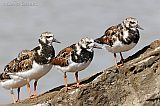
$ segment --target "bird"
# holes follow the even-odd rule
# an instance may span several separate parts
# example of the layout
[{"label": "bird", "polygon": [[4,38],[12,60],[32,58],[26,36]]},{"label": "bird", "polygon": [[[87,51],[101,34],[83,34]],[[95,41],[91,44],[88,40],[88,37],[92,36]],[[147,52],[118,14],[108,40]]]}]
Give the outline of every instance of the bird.
[{"label": "bird", "polygon": [[27,85],[28,91],[30,95],[30,98],[33,98],[37,96],[37,91],[36,93],[37,88],[37,84],[38,80],[50,71],[53,65],[51,64],[50,63],[50,58],[51,60],[54,56],[55,58],[55,51],[52,45],[53,42],[60,43],[59,41],[55,39],[53,33],[49,32],[43,32],[40,37],[38,41],[39,41],[39,46],[38,46],[31,50],[32,54],[30,58],[33,58],[31,62],[30,61],[31,65],[31,68],[29,69],[23,69],[25,70],[21,72],[17,72],[16,75],[21,76],[22,76],[28,80],[28,82],[32,80],[35,80],[34,85],[34,93],[35,94],[31,95],[30,87],[30,84],[28,83]]},{"label": "bird", "polygon": [[[13,59],[9,64],[5,66],[5,68],[4,72],[0,75],[0,79],[4,81],[1,81],[1,85],[5,88],[11,89],[18,88],[18,100],[19,98],[20,87],[27,85],[28,91],[30,98],[33,98],[37,96],[37,92],[36,91],[37,87],[37,83],[40,78],[49,72],[53,65],[51,64],[50,63],[50,59],[52,59],[55,55],[55,51],[52,45],[52,42],[60,43],[59,41],[55,39],[53,34],[50,32],[44,32],[40,35],[39,42],[39,46],[38,46],[31,50],[23,50],[19,53],[17,58]],[[34,85],[34,93],[35,94],[31,95],[30,85],[29,82],[32,80],[35,80]]]},{"label": "bird", "polygon": [[[122,53],[123,52],[129,51],[130,50],[135,47],[138,42],[140,37],[139,30],[139,29],[144,30],[138,23],[138,20],[134,17],[128,17],[124,19],[120,24],[116,25],[114,25],[110,27],[105,31],[104,35],[100,37],[95,39],[94,41],[97,43],[102,44],[104,48],[108,50],[109,52],[114,53],[114,58],[116,66],[119,67],[124,65],[124,59]],[[120,59],[121,64],[118,64],[117,61],[116,56],[117,58],[116,53],[120,53],[121,61]]]},{"label": "bird", "polygon": [[[10,90],[11,96],[12,94],[13,103],[15,103],[19,101],[20,99],[20,95],[19,97],[20,92],[20,88],[24,86],[28,83],[27,79],[21,76],[16,76],[15,73],[19,71],[22,71],[22,69],[31,67],[31,65],[27,63],[31,62],[30,61],[31,58],[26,61],[25,62],[24,58],[28,58],[29,57],[25,57],[22,55],[20,54],[23,54],[27,52],[29,54],[24,56],[30,56],[29,50],[22,50],[18,55],[18,57],[12,60],[5,66],[4,70],[0,75],[0,83],[3,88]],[[16,89],[17,87],[18,96],[16,101],[14,94],[13,89]],[[13,79],[12,75],[15,75]],[[29,62],[27,62],[28,60]]]},{"label": "bird", "polygon": [[80,83],[78,79],[78,72],[83,70],[88,67],[91,62],[93,58],[94,54],[93,48],[97,48],[101,49],[102,48],[97,45],[96,45],[93,39],[87,37],[83,38],[77,43],[72,44],[72,45],[65,48],[61,50],[55,58],[51,59],[51,64],[53,64],[53,66],[60,70],[64,73],[64,77],[65,91],[69,90],[70,89],[72,88],[68,87],[67,81],[67,77],[66,72],[71,72],[75,73],[76,83],[76,87],[81,87]]}]

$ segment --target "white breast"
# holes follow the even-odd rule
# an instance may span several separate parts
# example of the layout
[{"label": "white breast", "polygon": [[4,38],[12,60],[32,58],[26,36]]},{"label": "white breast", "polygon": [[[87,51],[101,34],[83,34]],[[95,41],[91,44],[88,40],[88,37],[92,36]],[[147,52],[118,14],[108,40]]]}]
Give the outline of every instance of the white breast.
[{"label": "white breast", "polygon": [[17,79],[9,79],[5,81],[1,81],[0,83],[2,87],[6,89],[9,89],[14,88],[12,89],[17,88],[18,88],[23,86],[27,84],[27,80]]},{"label": "white breast", "polygon": [[82,63],[78,63],[72,62],[74,61],[69,62],[69,66],[61,67],[57,65],[54,66],[63,72],[76,72],[84,70],[87,66],[88,68],[88,66],[91,62],[90,59],[89,61]]},{"label": "white breast", "polygon": [[33,66],[32,69],[21,72],[16,73],[16,74],[25,78],[29,80],[35,79],[36,80],[37,80],[49,72],[53,65],[49,64],[41,65],[37,64],[34,60],[33,62]]},{"label": "white breast", "polygon": [[108,45],[104,45],[106,49],[110,52],[115,53],[124,52],[129,50],[133,48],[134,46],[135,48],[136,43],[133,43],[132,41],[132,43],[128,45],[124,44],[122,44],[122,41],[121,43],[118,39],[113,45],[112,47]]}]

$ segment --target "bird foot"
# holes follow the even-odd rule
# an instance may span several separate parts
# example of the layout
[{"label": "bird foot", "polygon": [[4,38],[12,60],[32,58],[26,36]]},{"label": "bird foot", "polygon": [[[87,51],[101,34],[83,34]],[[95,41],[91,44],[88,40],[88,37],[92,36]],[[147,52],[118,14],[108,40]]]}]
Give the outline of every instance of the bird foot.
[{"label": "bird foot", "polygon": [[38,95],[32,95],[28,98],[32,99],[36,97]]},{"label": "bird foot", "polygon": [[80,83],[72,85],[72,88],[80,88],[84,86],[84,84],[78,84]]},{"label": "bird foot", "polygon": [[120,61],[121,64],[124,64],[124,61],[126,60],[122,59]]},{"label": "bird foot", "polygon": [[124,64],[117,64],[117,68],[124,66]]},{"label": "bird foot", "polygon": [[65,88],[65,92],[68,92],[66,91],[73,89],[70,87],[66,86]]}]

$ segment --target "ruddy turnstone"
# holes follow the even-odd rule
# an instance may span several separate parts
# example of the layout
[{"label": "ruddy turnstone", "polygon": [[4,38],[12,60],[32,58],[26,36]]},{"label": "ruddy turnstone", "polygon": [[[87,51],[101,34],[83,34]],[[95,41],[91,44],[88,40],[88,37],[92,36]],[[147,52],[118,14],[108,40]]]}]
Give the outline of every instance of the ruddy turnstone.
[{"label": "ruddy turnstone", "polygon": [[[36,91],[37,85],[38,80],[43,76],[49,72],[53,65],[51,64],[50,63],[50,58],[51,60],[54,56],[55,58],[55,51],[52,45],[52,42],[60,43],[59,41],[55,39],[53,34],[50,32],[46,32],[42,33],[39,39],[39,46],[38,46],[30,51],[31,52],[24,53],[24,57],[28,56],[26,55],[30,55],[31,61],[27,64],[30,64],[30,67],[27,67],[22,70],[24,71],[20,71],[16,73],[16,76],[22,76],[22,77],[27,79],[28,81],[35,80],[34,85],[34,92],[33,96],[31,96],[31,93],[30,96],[31,97],[35,97],[37,95]],[[28,82],[27,86],[28,88],[28,92],[30,93],[30,85]],[[24,60],[26,61],[28,62],[28,60]],[[31,55],[29,54],[33,54]]]},{"label": "ruddy turnstone", "polygon": [[[12,80],[6,80],[6,86],[5,84],[3,84],[5,89],[6,87],[11,88],[18,88],[18,99],[19,97],[20,87],[25,85],[27,84],[29,95],[30,93],[30,97],[31,97],[29,80],[30,81],[33,80],[35,80],[34,85],[34,93],[33,97],[37,95],[36,90],[38,80],[43,76],[49,72],[53,65],[51,64],[50,63],[50,59],[52,59],[55,55],[55,51],[52,45],[52,41],[53,42],[61,43],[55,39],[53,34],[50,32],[46,32],[42,33],[39,39],[39,46],[31,50],[23,50],[18,56],[18,60],[17,58],[10,62],[5,69],[6,70],[8,70],[1,74],[1,80],[10,79]],[[3,83],[5,83],[5,81],[3,81]],[[2,81],[1,83],[2,85]],[[15,83],[17,84],[14,84]],[[21,83],[23,84],[20,84]]]},{"label": "ruddy turnstone", "polygon": [[93,58],[94,53],[93,48],[101,48],[97,46],[94,42],[94,40],[86,37],[87,38],[83,38],[77,43],[65,48],[59,52],[59,53],[56,57],[51,60],[51,62],[52,64],[63,72],[64,72],[64,82],[66,89],[67,90],[68,90],[67,79],[66,71],[67,72],[75,72],[75,76],[77,85],[75,86],[80,87],[79,81],[78,78],[78,72],[83,70],[88,67],[88,66],[91,62]]},{"label": "ruddy turnstone", "polygon": [[29,63],[30,63],[30,59],[32,58],[27,57],[27,54],[25,57],[22,55],[20,55],[24,53],[22,52],[28,52],[28,56],[30,56],[29,51],[27,50],[23,50],[23,51],[19,53],[18,57],[14,59],[5,66],[4,70],[5,71],[1,73],[0,76],[0,84],[1,84],[3,88],[8,89],[11,91],[12,98],[14,103],[16,102],[16,100],[14,94],[13,89],[18,88],[17,90],[18,92],[18,96],[17,101],[18,101],[20,97],[19,96],[20,91],[20,87],[22,87],[28,83],[27,79],[26,79],[21,76],[14,76],[14,79],[12,75],[16,75],[14,74],[20,71],[23,71],[24,68],[29,68],[31,67]]},{"label": "ruddy turnstone", "polygon": [[120,53],[122,65],[123,63],[123,59],[122,52],[125,52],[133,48],[138,42],[140,37],[139,34],[139,30],[137,29],[141,29],[143,30],[143,28],[141,28],[138,24],[138,23],[137,19],[132,17],[128,17],[119,24],[114,26],[112,26],[106,30],[104,35],[102,37],[95,39],[95,43],[96,42],[100,44],[103,44],[108,51],[114,53],[114,57],[116,65],[118,66],[116,58],[116,53]]}]

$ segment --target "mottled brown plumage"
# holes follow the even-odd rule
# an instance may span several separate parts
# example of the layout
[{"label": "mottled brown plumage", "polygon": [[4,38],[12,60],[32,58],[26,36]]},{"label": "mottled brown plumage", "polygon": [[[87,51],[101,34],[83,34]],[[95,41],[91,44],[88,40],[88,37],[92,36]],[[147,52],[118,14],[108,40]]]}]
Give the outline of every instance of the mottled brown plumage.
[{"label": "mottled brown plumage", "polygon": [[1,75],[0,78],[1,80],[10,79],[9,75],[7,74],[9,73],[13,73],[22,71],[31,69],[32,68],[33,58],[33,52],[29,50],[23,50],[19,53],[18,58],[16,58],[11,61],[5,66],[4,71]]},{"label": "mottled brown plumage", "polygon": [[33,61],[34,57],[34,52],[29,50],[23,50],[23,51],[19,53],[18,57],[20,62],[19,63],[19,67],[21,71],[28,70],[32,68]]},{"label": "mottled brown plumage", "polygon": [[[122,38],[119,33],[121,33],[121,31],[120,27],[116,26],[112,26],[108,28],[105,32],[103,36],[95,40],[99,43],[102,44],[106,44],[112,46],[115,41],[116,41],[118,37],[121,38]],[[113,37],[114,36],[116,37]]]},{"label": "mottled brown plumage", "polygon": [[20,61],[16,58],[14,59],[8,63],[5,67],[4,71],[7,73],[8,72],[12,73],[17,72],[20,70],[19,63]]},{"label": "mottled brown plumage", "polygon": [[34,55],[33,57],[33,52],[29,50],[23,50],[19,53],[18,58],[16,58],[6,65],[5,70],[4,71],[12,73],[17,72],[23,71],[29,69],[33,68],[32,67],[33,59]]},{"label": "mottled brown plumage", "polygon": [[73,72],[75,73],[76,83],[77,83],[76,85],[77,87],[81,87],[79,83],[78,76],[78,72],[83,70],[88,67],[88,66],[91,62],[93,58],[94,54],[94,53],[93,49],[96,48],[101,48],[95,44],[93,39],[88,38],[86,37],[87,38],[82,38],[79,42],[71,45],[72,46],[67,47],[60,51],[58,55],[54,58],[51,60],[51,64],[52,64],[57,68],[63,72],[64,72],[64,83],[66,88],[66,92],[68,90],[67,77],[66,72]]},{"label": "mottled brown plumage", "polygon": [[[18,88],[18,101],[19,99],[20,88],[27,84],[28,90],[30,96],[31,98],[30,86],[29,81],[33,80],[33,79],[35,80],[34,85],[34,96],[36,96],[36,89],[38,80],[48,72],[52,67],[52,66],[53,65],[49,64],[50,60],[51,59],[55,56],[55,52],[53,47],[52,44],[54,42],[61,43],[55,39],[53,34],[50,32],[45,32],[43,33],[42,33],[39,39],[39,46],[38,46],[31,50],[24,50],[19,53],[17,58],[14,59],[6,65],[3,73],[1,74],[0,75],[0,84],[1,84],[3,88],[12,90],[13,89]],[[15,99],[13,97],[14,103],[15,101]],[[13,96],[13,94],[11,95]]]},{"label": "mottled brown plumage", "polygon": [[66,66],[68,65],[68,61],[70,54],[74,49],[72,47],[68,47],[60,51],[58,55],[54,58],[51,60],[51,62],[53,65]]},{"label": "mottled brown plumage", "polygon": [[22,50],[18,55],[19,60],[32,59],[33,59],[33,53],[34,55],[33,51],[29,50]]},{"label": "mottled brown plumage", "polygon": [[[142,28],[138,25],[138,22],[136,18],[132,17],[127,17],[127,18],[123,20],[120,24],[109,27],[105,32],[104,35],[96,39],[95,38],[95,42],[100,43],[98,44],[103,44],[106,49],[110,52],[114,53],[114,57],[116,61],[116,58],[116,53],[120,53],[122,63],[123,63],[123,59],[122,52],[124,52],[128,51],[134,47],[135,47],[135,46],[138,42],[140,37],[139,30],[140,29],[144,29]],[[117,61],[116,64],[118,67],[117,63]]]}]

